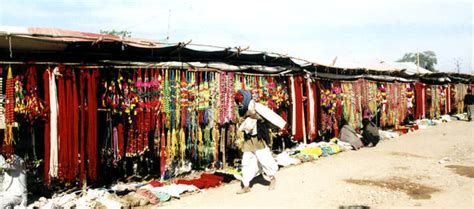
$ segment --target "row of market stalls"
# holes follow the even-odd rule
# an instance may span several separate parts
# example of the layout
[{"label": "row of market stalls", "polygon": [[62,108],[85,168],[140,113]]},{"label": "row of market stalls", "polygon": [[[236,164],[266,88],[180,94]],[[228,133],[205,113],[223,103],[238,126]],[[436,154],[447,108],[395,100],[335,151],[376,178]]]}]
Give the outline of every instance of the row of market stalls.
[{"label": "row of market stalls", "polygon": [[29,166],[30,178],[56,189],[80,185],[85,182],[100,185],[133,175],[156,176],[166,179],[179,174],[180,168],[188,166],[198,170],[210,167],[233,166],[239,156],[240,132],[236,130],[239,119],[233,93],[240,89],[249,90],[257,101],[266,105],[288,121],[288,134],[270,139],[275,151],[297,143],[328,141],[338,135],[342,117],[355,129],[359,129],[363,118],[370,118],[384,129],[406,130],[414,119],[437,117],[464,112],[463,100],[468,88],[473,88],[474,76],[465,74],[424,72],[412,67],[401,67],[380,63],[368,66],[337,67],[317,64],[281,55],[236,48],[224,48],[210,51],[208,46],[190,43],[164,44],[153,41],[46,28],[4,28],[0,29],[0,98],[0,126],[3,136],[1,148],[4,155],[16,154],[22,156]]}]

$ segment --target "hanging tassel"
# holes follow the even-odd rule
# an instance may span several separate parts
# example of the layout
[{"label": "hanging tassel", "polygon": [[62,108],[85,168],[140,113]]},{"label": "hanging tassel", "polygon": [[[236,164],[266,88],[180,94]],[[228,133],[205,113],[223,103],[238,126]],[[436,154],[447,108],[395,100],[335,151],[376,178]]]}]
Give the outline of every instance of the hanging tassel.
[{"label": "hanging tassel", "polygon": [[184,164],[186,155],[185,156],[186,149],[186,145],[185,132],[182,126],[179,132],[179,149],[180,153],[181,163]]},{"label": "hanging tassel", "polygon": [[[166,166],[166,156],[167,158],[166,149],[166,139],[164,126],[162,126],[161,128],[161,132],[160,149],[160,173],[162,180],[163,180],[165,172]],[[161,119],[163,122],[165,116],[163,114],[163,118],[158,118]]]},{"label": "hanging tassel", "polygon": [[173,158],[172,153],[172,144],[171,140],[172,136],[170,129],[168,129],[166,136],[167,143],[166,144],[167,162],[171,162],[172,158]]},{"label": "hanging tassel", "polygon": [[204,156],[206,163],[212,162],[211,161],[212,151],[212,144],[210,134],[210,128],[208,127],[207,126],[204,130],[203,139],[204,137]]},{"label": "hanging tassel", "polygon": [[199,125],[197,127],[197,135],[198,151],[198,155],[199,159],[203,159],[204,153],[204,149],[203,134]]},{"label": "hanging tassel", "polygon": [[220,137],[219,130],[217,126],[215,126],[212,130],[212,142],[213,140],[212,146],[213,144],[212,149],[214,162],[217,162],[219,157],[219,141]]},{"label": "hanging tassel", "polygon": [[[49,188],[50,184],[50,177],[49,173],[50,169],[50,135],[51,121],[50,116],[51,118],[50,109],[50,100],[49,89],[50,83],[49,85],[50,79],[50,69],[48,69],[43,73],[44,87],[44,94],[45,110],[46,117],[44,129],[44,173],[43,173],[45,185],[46,184]],[[0,80],[1,80],[2,79],[0,75]],[[2,87],[1,89],[0,87],[0,93],[1,91]],[[0,85],[2,82],[0,81]],[[1,72],[1,67],[0,70]]]},{"label": "hanging tassel", "polygon": [[172,129],[171,134],[171,151],[170,155],[171,155],[173,159],[179,154],[178,145],[179,132],[176,131],[176,129]]},{"label": "hanging tassel", "polygon": [[175,76],[175,95],[174,93],[175,101],[175,118],[175,126],[173,126],[177,128],[177,130],[180,126],[181,116],[181,91],[180,78],[180,74],[178,70],[176,70]]}]

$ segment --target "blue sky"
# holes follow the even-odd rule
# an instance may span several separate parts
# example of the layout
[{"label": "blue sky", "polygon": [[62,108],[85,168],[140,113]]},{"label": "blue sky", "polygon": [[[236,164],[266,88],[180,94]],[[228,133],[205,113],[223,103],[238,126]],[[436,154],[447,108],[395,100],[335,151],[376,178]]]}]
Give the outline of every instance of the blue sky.
[{"label": "blue sky", "polygon": [[437,54],[438,62],[435,68],[444,71],[454,71],[456,59],[461,61],[461,72],[472,72],[474,65],[473,29],[474,21],[474,2],[466,0],[430,0],[371,1],[367,0],[351,1],[317,1],[313,0],[271,1],[242,0],[236,1],[202,0],[198,1],[184,0],[165,1],[159,0],[76,0],[0,0],[0,25],[32,27],[52,27],[91,32],[98,32],[103,29],[127,30],[132,32],[132,36],[162,40],[169,36],[171,42],[185,42],[189,40],[195,43],[234,47],[240,46],[258,50],[282,53],[320,63],[328,63],[337,56],[337,63],[372,63],[382,61],[394,61],[402,57],[405,52],[432,50]]}]

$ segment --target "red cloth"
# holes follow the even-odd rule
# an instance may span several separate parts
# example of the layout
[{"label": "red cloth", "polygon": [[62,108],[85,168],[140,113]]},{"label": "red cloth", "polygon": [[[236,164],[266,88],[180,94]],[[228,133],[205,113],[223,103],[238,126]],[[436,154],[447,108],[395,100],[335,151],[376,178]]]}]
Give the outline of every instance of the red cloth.
[{"label": "red cloth", "polygon": [[211,179],[216,180],[220,182],[221,182],[225,179],[221,176],[219,176],[212,174],[207,173],[203,173],[202,175],[201,173],[201,178],[204,179]]},{"label": "red cloth", "polygon": [[303,123],[304,118],[303,109],[303,101],[302,86],[303,78],[300,76],[294,76],[296,77],[291,76],[290,78],[289,76],[289,80],[291,91],[292,107],[291,111],[292,117],[292,128],[291,126],[292,132],[293,140],[300,141],[303,139],[303,128],[304,130]]},{"label": "red cloth", "polygon": [[154,187],[160,187],[164,185],[162,182],[154,180],[153,180],[149,182],[150,185]]},{"label": "red cloth", "polygon": [[87,139],[88,146],[87,144],[88,150],[88,173],[91,180],[93,181],[96,179],[97,169],[97,121],[97,87],[99,76],[99,71],[94,70],[89,74],[87,100],[88,104],[87,108],[88,116],[88,135]]},{"label": "red cloth", "polygon": [[88,72],[83,69],[82,68],[80,73],[79,92],[79,102],[78,102],[81,107],[79,108],[80,110],[79,118],[80,126],[79,148],[80,156],[80,163],[79,167],[80,179],[81,183],[85,181],[86,180],[85,167],[85,149],[86,129],[87,124],[86,117],[86,113],[85,92],[87,85],[88,87],[87,80],[87,73]]},{"label": "red cloth", "polygon": [[193,185],[200,189],[205,189],[207,188],[219,186],[223,180],[223,177],[210,174],[203,173],[199,179],[193,179],[189,180],[185,179],[179,179],[175,181],[177,183],[175,184],[180,184]]},{"label": "red cloth", "polygon": [[73,97],[72,101],[73,105],[72,111],[73,109],[73,118],[72,120],[73,124],[72,135],[73,133],[72,140],[72,165],[73,169],[72,176],[71,175],[72,180],[75,179],[78,173],[79,157],[78,159],[79,149],[79,107],[78,92],[77,88],[76,75],[73,70],[72,75],[72,85]]},{"label": "red cloth", "polygon": [[415,119],[419,119],[424,117],[424,111],[425,113],[424,106],[425,101],[424,98],[424,86],[422,83],[418,82],[416,83],[415,84],[415,109],[416,107],[415,115]]},{"label": "red cloth", "polygon": [[124,124],[120,123],[117,125],[118,139],[118,144],[119,154],[120,158],[124,157],[125,153],[124,140],[124,134],[123,125]]},{"label": "red cloth", "polygon": [[138,132],[137,135],[137,140],[138,146],[136,150],[135,149],[135,153],[141,153],[143,150],[143,144],[144,126],[144,113],[142,109],[138,108],[137,111],[136,119],[137,119],[136,123]]},{"label": "red cloth", "polygon": [[50,71],[49,69],[45,71],[44,71],[43,75],[44,85],[44,91],[45,113],[47,114],[44,127],[44,180],[45,184],[49,186],[50,184],[49,172],[50,168],[50,120],[51,122],[49,111],[50,105],[49,84]]},{"label": "red cloth", "polygon": [[[58,177],[60,181],[65,181],[67,173],[67,165],[68,161],[67,160],[68,150],[67,146],[68,130],[68,122],[67,115],[68,109],[66,103],[67,94],[66,90],[66,86],[64,76],[59,76],[57,80],[58,100],[58,147],[59,162],[58,171]],[[65,74],[65,67],[60,65],[58,67],[61,74]]]},{"label": "red cloth", "polygon": [[66,107],[67,111],[66,115],[67,121],[67,136],[66,140],[67,152],[66,159],[67,163],[65,168],[66,178],[67,181],[72,181],[75,177],[77,173],[75,172],[77,171],[75,166],[78,153],[74,149],[77,137],[74,137],[74,132],[76,122],[75,121],[75,113],[78,111],[74,103],[75,99],[74,98],[74,92],[75,88],[73,86],[73,80],[74,74],[72,69],[67,69],[64,75],[65,82],[66,86],[66,95],[67,93],[66,102]]},{"label": "red cloth", "polygon": [[[306,130],[308,139],[312,142],[317,136],[317,111],[318,107],[316,93],[316,84],[308,79],[305,86],[306,90],[307,97],[306,104],[306,111],[307,115],[306,119]],[[313,117],[313,120],[310,118]]]},{"label": "red cloth", "polygon": [[66,125],[67,127],[66,132],[66,136],[64,144],[66,144],[66,149],[67,151],[65,159],[66,161],[65,172],[64,170],[65,176],[65,180],[69,181],[72,180],[73,170],[74,170],[71,165],[72,165],[72,161],[73,155],[74,154],[72,146],[73,142],[73,135],[72,131],[74,123],[73,121],[73,117],[74,113],[76,110],[72,109],[73,107],[73,100],[72,81],[71,74],[70,76],[71,70],[67,69],[63,76],[65,82],[66,102],[65,106],[66,105],[65,109],[68,111],[62,114],[66,114]]}]

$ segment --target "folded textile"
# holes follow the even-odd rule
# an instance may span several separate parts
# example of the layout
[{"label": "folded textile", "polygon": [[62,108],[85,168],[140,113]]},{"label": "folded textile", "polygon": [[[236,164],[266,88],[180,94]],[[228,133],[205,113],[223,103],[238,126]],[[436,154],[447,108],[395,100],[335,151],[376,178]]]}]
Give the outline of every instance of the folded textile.
[{"label": "folded textile", "polygon": [[135,192],[140,195],[141,195],[146,198],[147,198],[150,203],[153,204],[157,204],[159,201],[159,199],[150,191],[146,189],[139,189]]},{"label": "folded textile", "polygon": [[160,187],[152,188],[154,187],[146,188],[152,191],[154,193],[159,192],[163,192],[168,194],[172,196],[172,197],[176,197],[179,198],[181,193],[188,191],[194,191],[199,190],[196,186],[192,185],[176,184],[170,184],[172,185],[167,185]]},{"label": "folded textile", "polygon": [[218,176],[211,174],[203,173],[201,176],[201,178],[188,180],[186,179],[179,179],[175,181],[178,184],[193,185],[200,189],[204,189],[212,187],[219,186],[221,183],[223,179],[223,177]]},{"label": "folded textile", "polygon": [[131,184],[126,184],[120,183],[118,184],[117,184],[110,188],[113,190],[120,191],[130,190],[128,191],[134,191],[136,190],[136,186]]},{"label": "folded textile", "polygon": [[321,156],[323,154],[323,150],[319,147],[310,147],[308,148],[303,149],[299,152],[302,154],[312,155]]},{"label": "folded textile", "polygon": [[340,141],[338,141],[337,144],[342,150],[353,150],[353,148],[351,144],[346,142]]},{"label": "folded textile", "polygon": [[300,162],[300,160],[290,157],[288,153],[287,152],[283,152],[279,154],[278,154],[276,158],[277,164],[281,166],[286,166],[299,164]]},{"label": "folded textile", "polygon": [[342,151],[339,145],[335,144],[330,144],[329,146],[333,153],[334,154],[338,153]]},{"label": "folded textile", "polygon": [[159,199],[160,202],[164,202],[170,200],[171,198],[170,194],[164,192],[158,191],[149,190]]}]

